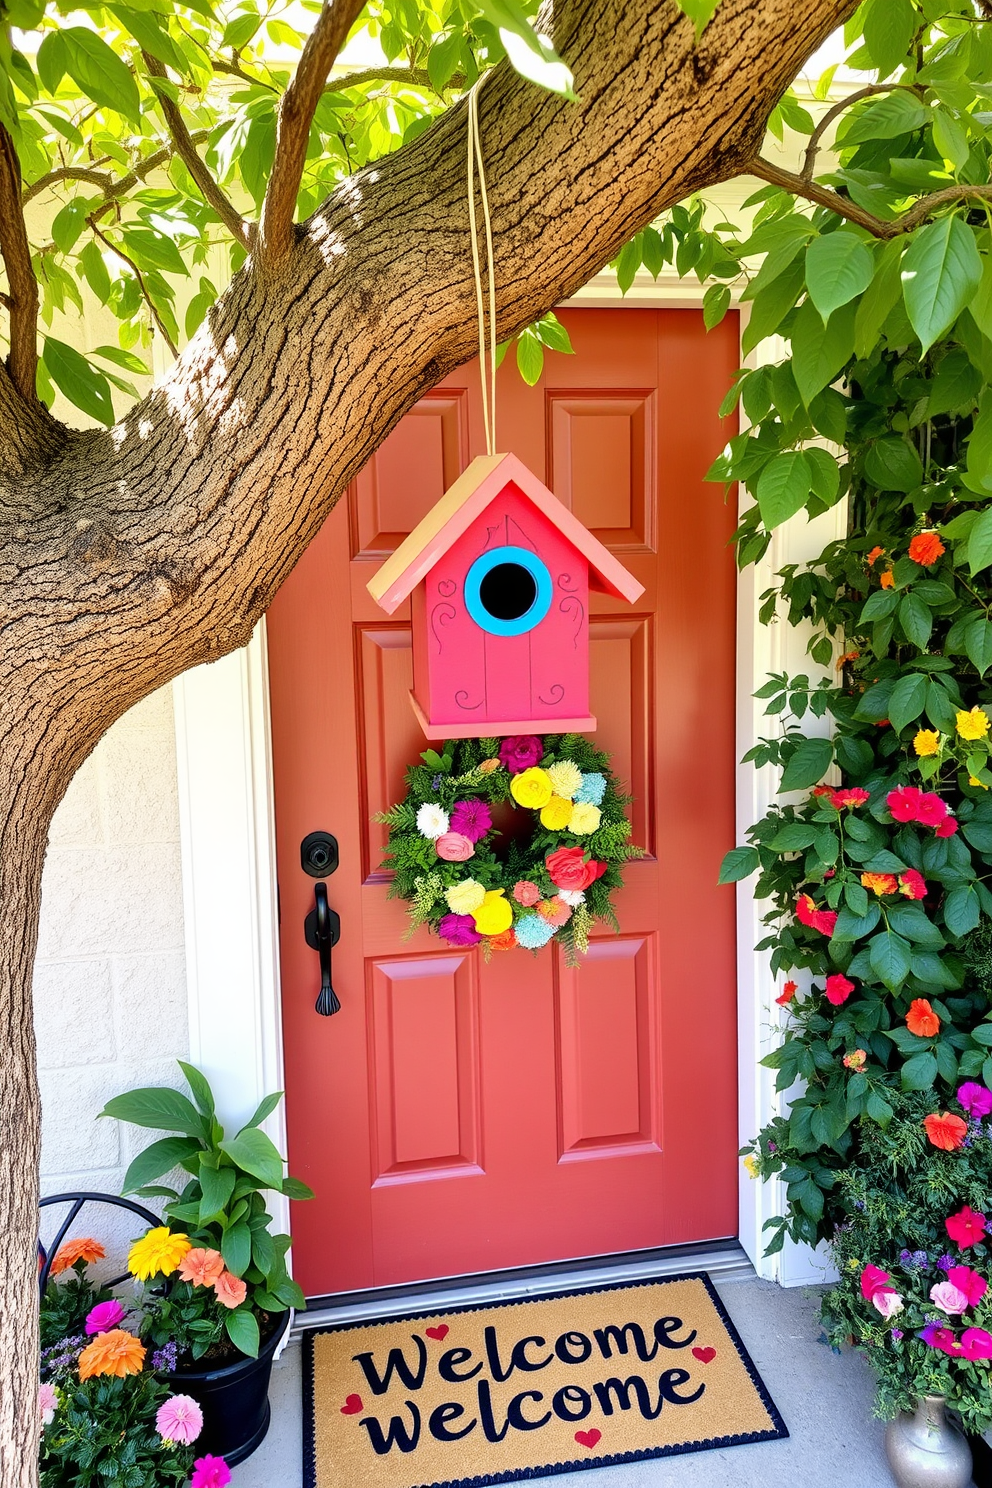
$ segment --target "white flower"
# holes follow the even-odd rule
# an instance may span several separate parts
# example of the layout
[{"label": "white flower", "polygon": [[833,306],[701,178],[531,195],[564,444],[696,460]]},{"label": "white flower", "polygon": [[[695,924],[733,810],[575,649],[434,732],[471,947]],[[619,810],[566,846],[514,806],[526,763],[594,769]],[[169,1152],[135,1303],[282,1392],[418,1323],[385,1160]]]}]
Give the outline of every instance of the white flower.
[{"label": "white flower", "polygon": [[564,902],[573,908],[577,907],[585,902],[585,893],[582,891],[559,889],[557,897],[561,898]]},{"label": "white flower", "polygon": [[556,794],[566,799],[572,799],[581,786],[583,778],[580,770],[570,759],[548,766],[547,771]]},{"label": "white flower", "polygon": [[891,1290],[881,1290],[875,1292],[871,1299],[872,1303],[886,1321],[903,1310],[904,1301],[901,1295]]},{"label": "white flower", "polygon": [[423,836],[431,840],[435,840],[448,832],[449,828],[449,815],[437,803],[424,803],[418,810],[416,821],[418,829]]}]

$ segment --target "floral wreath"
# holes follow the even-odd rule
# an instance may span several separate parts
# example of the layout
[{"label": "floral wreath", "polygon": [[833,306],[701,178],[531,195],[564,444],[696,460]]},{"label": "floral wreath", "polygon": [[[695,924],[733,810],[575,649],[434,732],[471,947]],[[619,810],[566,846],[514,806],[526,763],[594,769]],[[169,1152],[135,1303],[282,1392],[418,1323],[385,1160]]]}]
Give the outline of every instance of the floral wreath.
[{"label": "floral wreath", "polygon": [[[463,947],[481,944],[484,954],[519,946],[536,951],[557,938],[569,963],[588,948],[588,935],[596,917],[619,929],[610,895],[623,884],[619,866],[643,852],[629,843],[630,827],[623,808],[629,803],[610,767],[609,756],[578,734],[538,736],[530,735],[445,742],[442,754],[430,748],[406,771],[406,798],[376,819],[391,828],[383,865],[395,872],[390,894],[410,902],[411,931],[425,923],[450,945]],[[530,840],[512,839],[504,852],[491,808],[505,802],[535,813]]]}]

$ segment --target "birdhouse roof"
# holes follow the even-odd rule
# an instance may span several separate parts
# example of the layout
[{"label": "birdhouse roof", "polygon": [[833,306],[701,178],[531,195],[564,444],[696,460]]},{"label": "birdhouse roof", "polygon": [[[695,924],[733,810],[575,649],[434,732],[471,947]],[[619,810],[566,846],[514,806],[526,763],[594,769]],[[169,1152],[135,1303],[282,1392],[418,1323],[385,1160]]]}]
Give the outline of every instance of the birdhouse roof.
[{"label": "birdhouse roof", "polygon": [[445,553],[511,482],[532,504],[546,516],[589,562],[591,588],[634,603],[643,592],[643,586],[616,558],[513,453],[477,457],[379,569],[366,586],[375,601],[390,615],[406,599]]}]

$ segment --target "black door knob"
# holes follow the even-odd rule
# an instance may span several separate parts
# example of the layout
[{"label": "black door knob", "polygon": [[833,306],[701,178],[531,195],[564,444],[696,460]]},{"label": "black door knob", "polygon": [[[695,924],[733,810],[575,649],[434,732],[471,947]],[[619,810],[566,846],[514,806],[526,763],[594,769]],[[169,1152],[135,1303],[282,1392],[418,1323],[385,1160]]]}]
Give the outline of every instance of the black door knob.
[{"label": "black door knob", "polygon": [[340,917],[328,904],[326,883],[318,883],[315,887],[315,907],[306,915],[304,927],[306,943],[313,949],[318,950],[321,978],[321,986],[315,1005],[316,1012],[323,1016],[330,1016],[339,1011],[341,1004],[334,991],[331,979],[331,949],[340,939]]}]

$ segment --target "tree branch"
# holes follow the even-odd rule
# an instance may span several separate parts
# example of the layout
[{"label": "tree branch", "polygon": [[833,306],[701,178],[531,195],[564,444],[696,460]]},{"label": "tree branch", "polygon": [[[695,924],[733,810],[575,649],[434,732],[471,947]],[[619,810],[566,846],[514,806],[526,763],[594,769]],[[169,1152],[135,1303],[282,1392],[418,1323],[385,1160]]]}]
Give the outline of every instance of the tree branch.
[{"label": "tree branch", "polygon": [[[809,139],[800,173],[803,179],[808,181],[812,179],[816,158],[823,135],[837,117],[852,105],[869,97],[903,88],[903,84],[883,84],[867,85],[830,107],[816,125]],[[920,92],[920,88],[909,91]]]},{"label": "tree branch", "polygon": [[9,364],[11,379],[21,397],[31,404],[36,403],[37,331],[39,296],[21,202],[22,181],[19,161],[12,138],[4,126],[0,124],[0,248],[8,280],[10,340]]},{"label": "tree branch", "polygon": [[363,8],[363,0],[325,0],[317,21],[303,49],[296,72],[284,94],[279,109],[275,155],[262,210],[259,233],[262,258],[269,264],[277,264],[287,257],[293,245],[293,218],[305,161],[311,123],[329,74],[354,22]]},{"label": "tree branch", "polygon": [[157,309],[138,266],[125,250],[107,238],[97,225],[94,215],[86,219],[95,236],[101,240],[107,248],[130,267],[136,278],[139,288],[157,327],[165,340],[174,358],[178,357],[179,351]]},{"label": "tree branch", "polygon": [[[207,205],[211,207],[237,242],[246,248],[250,246],[252,229],[235,208],[199,156],[180,109],[164,89],[155,91],[177,153],[183,162]],[[167,80],[167,69],[160,60],[143,51],[142,56],[147,72],[153,77]]]},{"label": "tree branch", "polygon": [[[324,87],[324,93],[331,94],[373,82],[393,82],[437,93],[426,69],[400,66],[384,66],[361,69],[336,77],[330,77]],[[450,78],[446,87],[452,90],[462,90],[466,80],[460,72]]]},{"label": "tree branch", "polygon": [[22,205],[26,205],[45,190],[59,182],[72,180],[86,182],[97,186],[104,191],[109,190],[113,184],[113,178],[109,173],[89,168],[70,166],[53,170],[40,177],[33,183],[22,190]]}]

